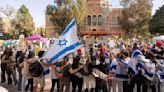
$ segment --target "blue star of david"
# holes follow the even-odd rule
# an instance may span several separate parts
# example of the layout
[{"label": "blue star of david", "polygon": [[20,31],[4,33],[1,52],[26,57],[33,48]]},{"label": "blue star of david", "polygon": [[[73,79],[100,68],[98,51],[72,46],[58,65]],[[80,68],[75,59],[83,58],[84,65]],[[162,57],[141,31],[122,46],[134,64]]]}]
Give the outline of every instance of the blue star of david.
[{"label": "blue star of david", "polygon": [[65,40],[59,40],[59,43],[57,45],[61,46],[60,47],[64,45],[66,45],[66,44],[68,41],[64,39]]}]

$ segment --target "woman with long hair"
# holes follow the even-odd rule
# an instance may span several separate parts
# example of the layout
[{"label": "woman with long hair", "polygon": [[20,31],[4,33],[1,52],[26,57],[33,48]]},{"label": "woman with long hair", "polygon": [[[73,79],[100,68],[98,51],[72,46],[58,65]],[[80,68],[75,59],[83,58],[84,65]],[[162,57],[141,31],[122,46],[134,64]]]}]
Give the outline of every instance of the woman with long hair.
[{"label": "woman with long hair", "polygon": [[5,55],[4,58],[4,59],[6,63],[6,69],[8,77],[8,83],[9,85],[12,84],[12,75],[14,68],[14,66],[12,65],[14,65],[12,57],[13,52],[12,54],[12,50],[8,50]]}]

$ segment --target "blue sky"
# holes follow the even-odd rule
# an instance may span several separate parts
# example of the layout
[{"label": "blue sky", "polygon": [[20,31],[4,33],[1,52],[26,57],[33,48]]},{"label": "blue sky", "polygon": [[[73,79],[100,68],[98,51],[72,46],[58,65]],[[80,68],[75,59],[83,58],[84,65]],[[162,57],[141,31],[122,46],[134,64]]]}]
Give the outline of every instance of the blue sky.
[{"label": "blue sky", "polygon": [[[45,11],[46,5],[51,4],[53,4],[54,0],[0,0],[0,7],[6,7],[4,6],[9,5],[15,7],[17,9],[19,9],[23,3],[24,4],[25,4],[29,10],[34,20],[36,28],[37,27],[44,25],[45,25]],[[154,14],[157,9],[163,5],[164,5],[164,0],[154,0],[153,4],[154,4],[152,12]],[[112,5],[112,7],[120,7],[119,2],[121,0],[109,0],[109,1]]]}]

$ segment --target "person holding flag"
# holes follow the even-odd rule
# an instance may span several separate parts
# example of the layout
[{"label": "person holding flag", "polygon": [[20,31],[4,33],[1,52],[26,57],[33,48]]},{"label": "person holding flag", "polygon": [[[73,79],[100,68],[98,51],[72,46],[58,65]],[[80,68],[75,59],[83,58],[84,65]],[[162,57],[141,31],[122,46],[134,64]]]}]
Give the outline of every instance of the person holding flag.
[{"label": "person holding flag", "polygon": [[[67,56],[69,54],[76,51],[80,48],[82,47],[80,40],[78,39],[77,32],[76,20],[74,19],[73,19],[66,28],[63,32],[59,37],[51,46],[43,56],[41,59],[43,60],[47,60],[47,62],[45,63],[52,64],[56,62],[60,59],[61,59],[65,58],[63,59],[65,60],[61,61],[61,65],[60,67],[63,72],[63,78],[61,79],[59,79],[60,84],[59,88],[59,92],[63,92],[63,87],[66,86],[66,88],[65,92],[69,92],[70,79],[69,74],[69,70],[68,72],[70,65],[69,60]],[[47,68],[44,69],[45,73],[46,74],[47,74],[46,71],[50,70]]]},{"label": "person holding flag", "polygon": [[142,90],[144,91],[142,92],[146,92],[144,90],[146,89],[144,89],[145,87],[145,81],[142,81],[146,79],[145,78],[142,74],[144,73],[144,65],[145,63],[149,63],[151,61],[148,59],[146,59],[142,52],[140,50],[137,43],[134,43],[133,47],[132,52],[131,58],[128,64],[129,66],[129,75],[131,76],[130,87],[130,92],[134,92],[133,91],[135,84],[137,84],[137,92],[141,92],[141,85],[142,85],[144,86]]}]

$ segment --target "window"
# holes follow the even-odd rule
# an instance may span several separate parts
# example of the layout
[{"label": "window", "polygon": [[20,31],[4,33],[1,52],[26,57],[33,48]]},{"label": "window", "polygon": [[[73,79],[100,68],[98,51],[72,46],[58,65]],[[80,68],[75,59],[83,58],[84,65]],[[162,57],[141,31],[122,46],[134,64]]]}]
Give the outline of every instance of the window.
[{"label": "window", "polygon": [[112,25],[118,25],[119,24],[118,20],[119,22],[118,18],[120,17],[114,16],[112,18]]},{"label": "window", "polygon": [[87,25],[87,18],[85,16],[84,21],[84,25]]},{"label": "window", "polygon": [[96,31],[96,29],[92,29],[92,31]]},{"label": "window", "polygon": [[103,17],[104,16],[100,15],[98,17],[98,25],[101,25],[99,26],[103,25],[103,20],[104,22]]},{"label": "window", "polygon": [[96,24],[96,20],[97,22],[96,15],[93,15],[93,20],[92,18],[93,26],[97,25]]},{"label": "window", "polygon": [[91,26],[91,16],[88,16],[88,21],[87,19],[88,23],[88,26]]}]

